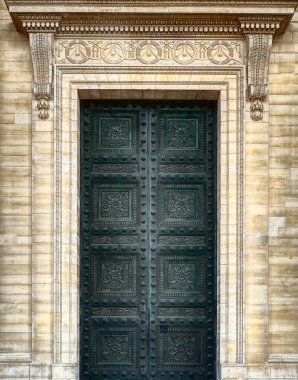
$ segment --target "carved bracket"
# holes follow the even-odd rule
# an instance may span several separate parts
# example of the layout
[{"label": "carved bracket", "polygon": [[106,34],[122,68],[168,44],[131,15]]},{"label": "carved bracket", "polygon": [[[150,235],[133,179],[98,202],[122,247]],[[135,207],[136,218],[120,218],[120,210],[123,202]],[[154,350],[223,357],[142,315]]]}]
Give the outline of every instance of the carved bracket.
[{"label": "carved bracket", "polygon": [[49,118],[49,110],[50,106],[49,102],[52,96],[54,47],[54,35],[59,27],[61,18],[61,16],[53,15],[52,16],[46,15],[33,16],[27,15],[21,15],[20,19],[22,26],[29,35],[30,46],[31,50],[33,69],[33,79],[34,81],[33,90],[35,97],[38,102],[37,107],[39,111],[39,118],[44,119]]},{"label": "carved bracket", "polygon": [[240,18],[241,24],[241,28],[246,36],[247,63],[247,96],[251,103],[250,109],[251,113],[251,118],[255,121],[263,120],[263,111],[264,107],[263,103],[267,97],[268,89],[268,79],[269,61],[272,44],[273,36],[279,29],[281,25],[281,19],[277,17],[263,17],[262,19],[250,20],[244,17]]},{"label": "carved bracket", "polygon": [[53,43],[54,39],[52,33],[29,33],[29,37],[32,57],[33,67],[34,82],[33,91],[37,101],[38,101],[37,107],[39,111],[39,118],[44,119],[49,118],[49,110],[50,106],[49,101],[52,96],[53,68]]},{"label": "carved bracket", "polygon": [[261,120],[263,117],[263,101],[266,99],[268,90],[268,71],[270,52],[272,44],[272,34],[255,34],[253,35],[247,35],[247,78],[248,82],[247,84],[248,98],[251,102],[250,110],[251,112],[251,118],[255,121]]}]

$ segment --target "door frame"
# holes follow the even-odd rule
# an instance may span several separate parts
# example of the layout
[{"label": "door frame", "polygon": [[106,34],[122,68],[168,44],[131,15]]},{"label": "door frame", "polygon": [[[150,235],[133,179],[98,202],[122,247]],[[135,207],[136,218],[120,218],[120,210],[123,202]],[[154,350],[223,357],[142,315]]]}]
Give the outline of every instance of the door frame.
[{"label": "door frame", "polygon": [[[107,260],[106,253],[113,253],[102,245],[111,245],[108,243],[97,242],[100,245],[96,248],[88,247],[96,236],[91,232],[93,225],[97,223],[86,215],[86,211],[89,214],[94,207],[94,197],[97,195],[91,191],[94,187],[99,189],[101,180],[98,179],[98,176],[100,174],[104,182],[102,189],[112,188],[114,192],[115,186],[119,191],[131,186],[131,181],[122,181],[120,172],[116,172],[112,180],[104,180],[101,170],[96,174],[92,170],[94,162],[103,162],[99,158],[108,155],[109,157],[107,163],[112,165],[112,156],[118,152],[118,149],[108,149],[108,151],[100,148],[101,144],[94,148],[94,138],[95,138],[94,121],[112,117],[115,114],[116,121],[121,118],[129,118],[136,129],[136,134],[133,138],[133,152],[129,149],[129,152],[125,150],[122,155],[129,156],[133,153],[138,157],[137,161],[140,166],[137,170],[139,176],[137,182],[133,181],[137,187],[135,189],[139,194],[145,183],[147,184],[146,191],[149,193],[147,202],[151,200],[152,186],[159,188],[160,185],[165,190],[164,186],[169,186],[173,190],[173,187],[185,188],[191,186],[193,189],[201,188],[204,186],[205,190],[203,190],[205,200],[207,203],[207,191],[210,198],[209,190],[212,188],[212,198],[208,200],[212,202],[205,210],[203,219],[202,210],[198,211],[200,220],[199,225],[195,224],[197,228],[200,226],[209,230],[204,232],[205,247],[198,257],[198,252],[194,253],[192,248],[191,262],[197,260],[200,263],[198,269],[203,265],[206,275],[204,279],[205,292],[200,285],[200,290],[196,290],[196,294],[199,291],[201,296],[188,294],[192,300],[202,298],[201,292],[205,293],[208,303],[207,307],[207,301],[204,308],[204,322],[197,323],[193,327],[196,332],[199,344],[207,347],[200,347],[198,352],[198,359],[200,362],[205,361],[205,366],[207,368],[208,363],[208,370],[204,373],[203,377],[207,375],[211,370],[215,373],[216,370],[215,352],[216,353],[216,341],[213,340],[212,346],[212,359],[208,357],[211,352],[209,345],[211,337],[216,338],[216,329],[217,315],[216,315],[217,299],[216,294],[217,252],[216,252],[216,222],[217,218],[215,212],[216,208],[216,127],[217,127],[216,113],[217,113],[217,100],[210,101],[205,100],[179,100],[177,101],[173,99],[165,100],[150,99],[139,100],[121,99],[120,101],[116,99],[92,100],[92,101],[83,100],[80,102],[80,152],[82,156],[80,160],[80,206],[82,211],[80,212],[80,227],[82,232],[80,233],[80,372],[82,377],[84,377],[84,369],[82,367],[84,365],[85,370],[94,371],[94,360],[93,354],[97,356],[95,348],[92,348],[95,342],[91,343],[93,334],[92,331],[96,331],[96,326],[99,326],[102,334],[106,334],[110,329],[111,326],[103,324],[103,318],[98,318],[95,323],[94,318],[89,315],[89,311],[92,314],[96,307],[93,291],[91,290],[90,286],[95,281],[91,279],[95,275],[91,269],[99,258],[99,263],[105,262],[101,260]],[[198,125],[204,129],[202,130],[203,135],[199,133],[197,137],[199,139],[198,145],[195,150],[181,152],[188,157],[195,155],[201,156],[203,151],[208,158],[206,164],[208,167],[204,168],[204,173],[208,177],[208,180],[202,180],[201,177],[196,176],[196,179],[193,185],[190,181],[184,178],[184,181],[177,181],[170,178],[170,171],[166,179],[154,181],[151,183],[151,175],[160,173],[155,161],[161,163],[164,159],[160,161],[161,157],[167,157],[167,163],[171,153],[164,151],[162,148],[156,149],[154,135],[166,132],[166,121],[173,118],[192,120],[197,119]],[[130,327],[135,330],[138,338],[138,331],[142,336],[141,329],[145,327],[142,320],[144,318],[144,310],[139,310],[131,321],[120,319],[117,324],[112,324],[111,330],[115,331],[122,327],[127,332]],[[151,370],[155,371],[155,369],[162,373],[165,370],[168,374],[171,369],[167,368],[169,364],[164,362],[165,358],[159,357],[157,361],[153,360],[153,368],[150,363],[150,350],[147,351],[149,365],[147,367],[147,376],[152,377],[149,373]],[[112,227],[118,227],[117,235],[121,231],[121,228],[131,226],[131,222],[126,225],[122,223],[125,221],[115,222],[115,216],[112,217],[113,222],[101,219],[97,227],[103,229],[103,226],[111,225]],[[151,255],[157,259],[157,261],[162,260],[162,257],[167,260],[169,257],[163,253],[164,249],[158,243],[157,256],[155,257],[154,252],[156,249],[148,246],[149,261],[147,263],[149,269],[152,258]],[[158,227],[159,217],[154,217],[152,222],[152,216],[149,217],[147,212],[146,216],[138,215],[134,223],[134,229],[137,226],[139,229],[146,219],[146,223],[154,223]],[[135,368],[130,368],[128,365],[127,370],[135,372],[140,371],[140,365],[144,365],[144,360],[141,359],[142,356],[140,352],[136,351],[137,359],[132,360],[131,366]],[[148,305],[150,302],[150,292],[144,296],[141,295],[141,283],[137,281],[138,290],[136,294],[131,295],[137,301],[141,302],[142,298],[145,302],[147,298]],[[152,334],[159,343],[153,344],[154,348],[160,350],[163,341],[165,345],[165,340],[162,337],[163,335],[156,331]],[[177,364],[177,377],[180,371],[184,371],[185,373],[194,371],[189,365],[181,363]],[[178,319],[184,318],[183,313],[181,314],[175,323],[174,330],[172,330],[186,333],[187,329],[181,323],[178,323]],[[134,249],[135,253],[132,255],[135,256],[137,262],[144,259],[141,247]],[[106,372],[117,370],[120,376],[121,368],[117,364],[115,368],[110,368],[111,364],[107,363],[105,370]],[[168,298],[164,295],[158,294],[159,292],[153,297],[157,299],[159,307],[163,306],[161,299]],[[140,158],[145,154],[148,156],[147,163],[150,166],[141,169],[141,164],[143,158]],[[195,226],[191,225],[177,219],[175,223],[180,228]],[[109,263],[112,259],[119,263],[119,251],[114,252],[108,261]],[[149,320],[146,326],[148,330],[148,343],[150,341],[152,327]],[[146,243],[153,241],[150,239],[154,236],[157,238],[165,236],[159,230],[157,235],[149,236]],[[119,304],[119,288],[114,295],[116,298],[117,307],[127,307]],[[102,294],[102,289],[96,297],[99,300],[107,296],[113,296],[113,294]],[[137,344],[138,347],[140,345],[139,349],[144,349],[144,346],[148,344],[144,343],[137,338],[138,344],[135,342],[133,345]],[[144,207],[141,206],[141,199],[134,199],[138,203],[137,209],[140,213]],[[142,278],[147,269],[140,269],[133,275],[136,276],[138,272],[139,276],[142,274]],[[161,318],[162,316],[158,310],[153,311],[154,318]],[[183,255],[188,256],[190,252],[186,250],[188,244],[181,244],[184,245]],[[159,226],[161,228],[167,226],[167,234],[169,234],[170,225],[167,225],[165,218],[165,225]],[[153,120],[160,120],[155,128],[151,119],[153,115]],[[123,164],[123,160],[117,160],[117,166],[128,164]],[[175,296],[175,307],[179,306],[179,301],[177,301],[177,293]],[[207,213],[212,212],[211,221],[207,218]],[[149,145],[144,149],[144,143],[145,140],[148,140]],[[208,269],[211,264],[209,259],[212,259],[212,272]],[[103,371],[104,364],[102,363],[98,371]],[[209,285],[210,279],[207,279],[213,273],[211,282],[212,286]],[[179,148],[172,148],[177,154],[179,153]],[[210,227],[212,227],[211,234],[207,224],[212,223]],[[89,290],[86,290],[86,279],[90,286],[88,286]],[[90,135],[90,141],[85,141],[86,137]],[[146,120],[145,127],[140,124],[144,124],[140,122]],[[191,303],[183,305],[186,307],[191,307]],[[202,371],[202,364],[196,369]],[[86,233],[89,230],[87,241],[84,243],[86,239]],[[97,305],[97,308],[102,308],[105,305]],[[177,256],[178,250],[175,255],[175,261],[180,255]],[[148,134],[146,136],[143,135],[146,129]],[[129,159],[129,166],[134,162]],[[158,278],[158,271],[153,271]],[[130,305],[130,307],[137,307],[137,304]],[[147,177],[146,173],[147,169],[150,171]],[[148,275],[148,281],[150,277],[153,280],[151,274]],[[140,140],[140,136],[143,136],[144,141]],[[176,167],[181,166],[175,161]],[[89,353],[88,358],[85,358],[85,354]],[[167,144],[163,137],[164,142],[161,145]],[[141,240],[141,234],[143,239],[145,237],[139,232]],[[155,158],[150,158],[152,153]],[[186,298],[182,297],[185,304]],[[210,141],[210,133],[213,133]],[[209,165],[212,162],[212,170]],[[108,237],[114,237],[108,233]],[[172,370],[175,367],[172,362]],[[135,118],[138,115],[137,119],[140,119],[138,122]],[[165,216],[158,215],[164,219]],[[209,260],[207,269],[207,258]],[[208,319],[208,326],[205,325]],[[179,116],[181,111],[183,116]],[[200,115],[204,115],[203,120]],[[85,264],[93,262],[91,265]],[[113,315],[109,315],[113,320]],[[88,299],[87,305],[84,304]],[[86,194],[83,194],[85,188]],[[197,307],[203,307],[196,304]],[[212,362],[212,368],[209,368]],[[209,241],[212,240],[211,246]],[[159,326],[160,322],[156,321]],[[159,128],[163,128],[158,132]],[[113,306],[112,302],[109,306]],[[157,190],[157,195],[160,192]],[[176,232],[171,234],[176,235]],[[116,174],[118,176],[116,181]],[[206,295],[211,293],[213,295]],[[153,193],[156,194],[154,189]],[[155,119],[157,113],[157,119]],[[151,170],[155,170],[153,173]],[[177,243],[177,246],[181,245]],[[100,275],[99,271],[97,275]],[[209,303],[212,301],[212,305]],[[88,347],[85,347],[87,343]],[[92,355],[92,351],[95,350]],[[124,298],[127,296],[123,295]],[[93,163],[92,165],[90,159]],[[210,256],[211,253],[213,257]]]},{"label": "door frame", "polygon": [[[245,103],[244,90],[244,65],[207,67],[150,67],[145,68],[117,67],[102,68],[89,66],[71,67],[63,65],[55,65],[55,97],[54,111],[47,123],[54,122],[54,181],[53,185],[54,201],[54,338],[53,344],[54,354],[53,379],[62,373],[69,379],[78,379],[79,343],[79,213],[79,145],[80,99],[129,99],[133,97],[145,99],[218,99],[217,154],[217,302],[218,307],[217,334],[217,372],[220,379],[232,368],[243,368],[245,342],[243,330],[244,318],[244,246],[243,242],[244,230],[244,107]],[[45,121],[39,121],[37,111],[34,115],[35,128],[44,126]],[[32,165],[38,167],[39,161]]]}]

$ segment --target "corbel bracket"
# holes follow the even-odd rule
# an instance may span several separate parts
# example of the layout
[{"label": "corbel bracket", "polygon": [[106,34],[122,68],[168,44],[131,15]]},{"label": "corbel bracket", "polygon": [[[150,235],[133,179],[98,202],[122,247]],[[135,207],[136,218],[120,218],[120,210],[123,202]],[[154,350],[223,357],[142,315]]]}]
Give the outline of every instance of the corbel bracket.
[{"label": "corbel bracket", "polygon": [[33,65],[33,92],[37,101],[38,115],[40,119],[45,119],[49,117],[50,101],[52,97],[53,85],[53,58],[54,34],[59,27],[60,17],[42,18],[37,20],[33,20],[28,17],[24,16],[22,20],[23,27],[28,31]]},{"label": "corbel bracket", "polygon": [[263,120],[263,111],[264,107],[263,103],[267,97],[268,91],[268,79],[269,61],[273,37],[280,27],[282,20],[278,18],[268,17],[256,20],[252,20],[244,17],[240,18],[241,28],[246,37],[247,65],[247,96],[251,103],[250,109],[251,113],[251,118],[255,121]]}]

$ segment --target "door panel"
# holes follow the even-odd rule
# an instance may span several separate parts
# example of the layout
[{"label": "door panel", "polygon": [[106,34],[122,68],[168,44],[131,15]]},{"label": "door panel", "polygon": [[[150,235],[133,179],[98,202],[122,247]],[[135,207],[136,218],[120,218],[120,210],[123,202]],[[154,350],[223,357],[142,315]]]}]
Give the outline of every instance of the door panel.
[{"label": "door panel", "polygon": [[96,104],[88,103],[82,105],[81,156],[81,379],[214,379],[216,306],[215,297],[215,201],[214,104],[200,105],[180,102],[164,103],[160,102],[134,103],[109,101]]}]

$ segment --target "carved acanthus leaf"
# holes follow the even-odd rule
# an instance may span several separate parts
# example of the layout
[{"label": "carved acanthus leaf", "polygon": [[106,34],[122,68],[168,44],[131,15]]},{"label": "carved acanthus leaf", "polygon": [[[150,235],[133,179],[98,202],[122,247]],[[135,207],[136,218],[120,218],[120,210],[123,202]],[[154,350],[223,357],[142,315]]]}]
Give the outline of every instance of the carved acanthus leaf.
[{"label": "carved acanthus leaf", "polygon": [[34,82],[33,90],[35,96],[38,101],[37,107],[39,111],[39,118],[43,119],[48,118],[49,114],[48,110],[50,109],[49,101],[52,95],[53,69],[53,33],[41,33],[29,33],[29,37],[32,57],[33,66]]}]

